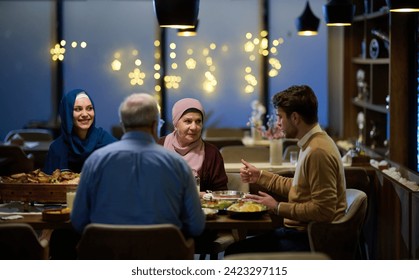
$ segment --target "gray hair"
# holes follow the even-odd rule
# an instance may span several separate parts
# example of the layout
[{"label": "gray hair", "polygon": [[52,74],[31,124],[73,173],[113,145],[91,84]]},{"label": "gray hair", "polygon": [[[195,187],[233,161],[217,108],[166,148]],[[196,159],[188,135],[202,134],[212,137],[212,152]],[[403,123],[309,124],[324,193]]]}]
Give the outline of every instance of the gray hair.
[{"label": "gray hair", "polygon": [[150,94],[144,93],[134,93],[124,99],[119,108],[119,117],[122,124],[124,128],[133,128],[145,126],[150,126],[154,121],[158,121],[159,117],[159,112],[157,102]]}]

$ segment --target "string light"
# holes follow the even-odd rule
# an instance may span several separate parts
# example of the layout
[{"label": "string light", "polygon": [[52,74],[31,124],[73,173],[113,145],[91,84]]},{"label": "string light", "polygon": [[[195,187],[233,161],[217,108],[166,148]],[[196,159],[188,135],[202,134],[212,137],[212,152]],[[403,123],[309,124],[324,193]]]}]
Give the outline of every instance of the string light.
[{"label": "string light", "polygon": [[[248,60],[253,64],[256,60],[257,55],[266,57],[270,56],[269,61],[270,68],[268,72],[269,77],[274,77],[278,75],[281,68],[282,67],[279,59],[274,56],[278,56],[278,46],[284,42],[283,38],[275,39],[271,42],[272,47],[269,48],[268,32],[266,30],[262,30],[259,34],[260,37],[254,36],[249,32],[245,34],[246,41],[244,44],[244,52],[249,54]],[[245,73],[244,77],[245,83],[244,91],[247,95],[253,93],[258,82],[256,76],[252,74],[251,67],[245,67]]]}]

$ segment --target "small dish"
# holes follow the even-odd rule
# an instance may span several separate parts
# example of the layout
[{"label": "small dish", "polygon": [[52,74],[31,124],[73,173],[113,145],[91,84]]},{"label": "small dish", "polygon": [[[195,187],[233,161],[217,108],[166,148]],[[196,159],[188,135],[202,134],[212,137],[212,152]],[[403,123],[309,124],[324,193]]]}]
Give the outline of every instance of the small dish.
[{"label": "small dish", "polygon": [[207,220],[209,220],[216,219],[217,217],[218,211],[217,209],[207,208],[202,208],[203,211],[205,215]]},{"label": "small dish", "polygon": [[42,219],[43,221],[54,222],[62,222],[66,221],[70,219],[70,209],[68,208],[58,208],[56,209],[50,209],[42,211]]}]

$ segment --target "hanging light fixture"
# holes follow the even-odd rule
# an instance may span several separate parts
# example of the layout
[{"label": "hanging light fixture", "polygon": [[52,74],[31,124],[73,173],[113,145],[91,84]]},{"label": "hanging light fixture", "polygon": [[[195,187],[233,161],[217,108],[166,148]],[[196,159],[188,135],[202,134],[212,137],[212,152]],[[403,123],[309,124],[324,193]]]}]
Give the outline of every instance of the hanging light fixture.
[{"label": "hanging light fixture", "polygon": [[156,14],[160,27],[177,28],[177,29],[192,28],[194,27],[198,17],[199,7],[199,0],[153,0],[155,14]]},{"label": "hanging light fixture", "polygon": [[350,26],[352,22],[354,16],[355,10],[355,5],[353,5],[351,0],[331,0],[323,6],[323,12],[327,26]]},{"label": "hanging light fixture", "polygon": [[419,1],[417,0],[387,0],[387,3],[389,7],[390,12],[419,12]]},{"label": "hanging light fixture", "polygon": [[189,37],[196,36],[199,23],[199,19],[198,19],[194,27],[190,28],[180,29],[178,29],[177,34],[178,36],[185,37]]},{"label": "hanging light fixture", "polygon": [[312,11],[309,2],[307,0],[305,9],[301,15],[296,20],[296,24],[298,33],[297,34],[301,36],[313,36],[318,34],[318,29],[320,21],[320,20]]}]

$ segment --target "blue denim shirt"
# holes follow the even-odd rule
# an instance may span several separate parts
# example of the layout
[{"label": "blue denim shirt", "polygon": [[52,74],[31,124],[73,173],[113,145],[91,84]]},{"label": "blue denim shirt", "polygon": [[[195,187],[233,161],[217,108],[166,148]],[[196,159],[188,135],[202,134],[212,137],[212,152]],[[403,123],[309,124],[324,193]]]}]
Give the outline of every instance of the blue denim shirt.
[{"label": "blue denim shirt", "polygon": [[205,217],[202,210],[192,171],[186,162],[176,153],[168,151],[156,143],[150,134],[136,131],[124,134],[121,140],[97,150],[87,159],[83,167],[80,180],[71,215],[71,220],[75,229],[81,233],[86,225],[90,223],[129,224],[155,224],[170,223],[179,227],[186,236],[199,236],[205,228]]}]

